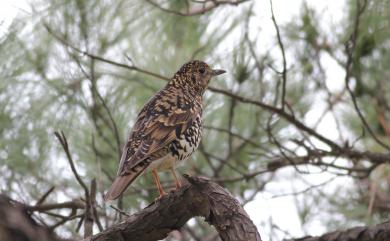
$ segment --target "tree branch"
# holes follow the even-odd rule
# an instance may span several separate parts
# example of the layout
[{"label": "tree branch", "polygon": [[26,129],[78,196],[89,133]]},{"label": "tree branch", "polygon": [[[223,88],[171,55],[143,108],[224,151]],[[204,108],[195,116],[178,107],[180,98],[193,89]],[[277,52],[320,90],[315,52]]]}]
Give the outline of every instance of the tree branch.
[{"label": "tree branch", "polygon": [[74,201],[70,201],[58,203],[48,204],[44,204],[33,206],[25,206],[26,210],[33,211],[37,211],[41,212],[53,210],[64,209],[84,209],[85,207],[85,205],[83,201],[79,200],[72,200]]},{"label": "tree branch", "polygon": [[286,241],[388,241],[390,236],[390,221],[370,227],[357,227],[345,230],[346,231],[337,231],[325,234],[321,236],[315,237],[310,237],[312,236],[302,238],[283,240]]},{"label": "tree branch", "polygon": [[184,187],[164,197],[158,201],[139,212],[130,216],[123,222],[112,227],[101,233],[87,239],[89,241],[106,241],[110,240],[145,241],[159,240],[164,238],[173,230],[179,229],[191,218],[197,216],[203,216],[207,222],[215,227],[223,241],[261,241],[260,236],[255,226],[237,200],[232,197],[232,195],[219,185],[206,179],[194,177],[184,176],[189,181]]},{"label": "tree branch", "polygon": [[18,205],[18,203],[15,203],[7,197],[3,195],[0,195],[0,218],[1,216],[0,225],[0,241],[7,241],[11,240],[18,241],[60,241],[60,239],[46,227],[39,226],[35,221],[25,209],[23,209],[23,205]]}]

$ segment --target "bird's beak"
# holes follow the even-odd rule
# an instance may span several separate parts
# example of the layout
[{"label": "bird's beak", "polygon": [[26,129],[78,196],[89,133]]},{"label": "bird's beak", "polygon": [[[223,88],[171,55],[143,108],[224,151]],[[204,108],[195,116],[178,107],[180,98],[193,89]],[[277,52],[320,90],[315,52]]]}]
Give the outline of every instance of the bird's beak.
[{"label": "bird's beak", "polygon": [[215,69],[217,70],[212,70],[212,76],[215,76],[220,75],[226,72],[225,70],[219,69]]}]

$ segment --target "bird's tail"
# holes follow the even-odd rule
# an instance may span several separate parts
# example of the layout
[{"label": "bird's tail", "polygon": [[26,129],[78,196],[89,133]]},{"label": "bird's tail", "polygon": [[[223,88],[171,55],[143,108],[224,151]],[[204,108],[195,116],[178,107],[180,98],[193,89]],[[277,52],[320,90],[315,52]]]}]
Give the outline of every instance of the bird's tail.
[{"label": "bird's tail", "polygon": [[104,198],[105,201],[117,199],[126,189],[139,175],[143,173],[147,166],[141,166],[143,167],[137,169],[132,172],[122,176],[117,176],[113,183],[105,195]]}]

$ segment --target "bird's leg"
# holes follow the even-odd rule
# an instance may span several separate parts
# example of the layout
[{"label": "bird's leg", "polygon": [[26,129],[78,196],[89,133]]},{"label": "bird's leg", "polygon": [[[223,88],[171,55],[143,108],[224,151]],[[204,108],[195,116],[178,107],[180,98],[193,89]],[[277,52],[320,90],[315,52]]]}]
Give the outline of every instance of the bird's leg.
[{"label": "bird's leg", "polygon": [[159,199],[165,195],[166,195],[166,194],[163,189],[161,184],[156,170],[153,170],[152,172],[153,178],[159,192],[159,196],[158,199]]},{"label": "bird's leg", "polygon": [[171,171],[174,177],[176,186],[176,189],[179,189],[182,185],[180,181],[177,177],[176,174],[174,166],[173,168],[172,166]]}]

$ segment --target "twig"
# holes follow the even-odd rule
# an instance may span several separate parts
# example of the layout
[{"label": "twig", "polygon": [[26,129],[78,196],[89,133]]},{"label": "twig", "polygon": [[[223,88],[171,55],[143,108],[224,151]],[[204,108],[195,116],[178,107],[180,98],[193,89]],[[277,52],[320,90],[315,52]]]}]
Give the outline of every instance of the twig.
[{"label": "twig", "polygon": [[301,122],[292,115],[279,108],[266,104],[262,102],[250,99],[230,92],[230,91],[220,89],[213,87],[209,87],[208,89],[216,93],[220,93],[235,99],[243,103],[246,103],[254,105],[262,108],[278,115],[292,124],[299,129],[315,137],[319,140],[325,143],[331,147],[331,148],[336,150],[340,149],[339,145],[334,142],[331,140],[320,134],[311,128],[307,126]]},{"label": "twig", "polygon": [[110,207],[119,213],[120,213],[125,216],[127,217],[131,216],[130,215],[118,208],[112,205],[110,205]]},{"label": "twig", "polygon": [[90,205],[92,210],[93,220],[97,225],[99,229],[99,231],[102,231],[103,229],[103,227],[100,221],[96,207],[96,198],[97,188],[96,179],[94,179],[91,181],[90,194],[91,198],[91,202]]},{"label": "twig", "polygon": [[32,211],[37,211],[41,212],[56,209],[84,209],[85,207],[84,203],[80,200],[75,200],[71,201],[58,203],[48,204],[44,204],[33,206],[24,206],[27,210]]},{"label": "twig", "polygon": [[296,195],[303,194],[313,189],[324,186],[330,183],[335,180],[338,176],[334,176],[328,180],[321,183],[320,184],[312,185],[300,191],[299,191],[288,193],[277,194],[272,196],[271,199],[283,197],[292,195]]},{"label": "twig", "polygon": [[[54,133],[57,138],[61,144],[65,152],[73,173],[76,179],[80,185],[84,190],[85,198],[85,211],[83,215],[84,223],[84,237],[88,237],[88,236],[92,235],[93,217],[93,215],[91,209],[91,204],[92,204],[90,192],[88,188],[81,178],[76,169],[74,162],[70,153],[70,152],[67,140],[63,132],[61,130],[61,135],[58,131]],[[55,225],[54,225],[53,229],[58,226],[64,224],[60,222]],[[95,184],[95,190],[96,188],[96,182]],[[92,184],[90,185],[93,185],[93,181]]]},{"label": "twig", "polygon": [[83,223],[84,219],[85,216],[83,215],[79,220],[77,224],[76,229],[75,229],[77,233],[79,232]]},{"label": "twig", "polygon": [[61,130],[61,135],[58,131],[54,133],[57,138],[61,144],[65,152],[72,171],[76,179],[82,188],[84,189],[86,198],[88,201],[89,197],[89,192],[88,188],[81,178],[77,171],[75,167],[74,162],[70,153],[70,152],[67,140],[63,132]]},{"label": "twig", "polygon": [[104,108],[108,115],[111,125],[108,122],[107,124],[110,128],[112,131],[116,141],[117,147],[118,156],[120,159],[121,155],[121,143],[119,133],[117,126],[110,109],[106,103],[106,102],[99,92],[97,86],[97,80],[95,77],[95,61],[92,57],[91,59],[90,72],[91,72],[90,77],[91,82],[93,87],[92,90],[95,93],[91,93],[96,95],[102,104]]},{"label": "twig", "polygon": [[54,33],[54,31],[47,25],[49,24],[44,23],[44,26],[49,33],[60,42],[64,45],[77,52],[83,55],[87,56],[96,60],[110,64],[115,66],[129,69],[133,70],[161,79],[169,80],[169,78],[163,76],[143,69],[141,69],[135,66],[132,66],[120,63],[92,54],[88,52],[75,47],[72,45],[68,43],[66,39]]},{"label": "twig", "polygon": [[45,193],[44,194],[36,203],[35,206],[40,206],[46,199],[50,194],[50,193],[54,191],[55,187],[53,186]]},{"label": "twig", "polygon": [[[242,136],[234,132],[227,129],[225,129],[217,127],[205,125],[204,128],[205,129],[211,130],[219,132],[226,133],[232,136],[233,137],[235,137],[256,147],[261,149],[265,149],[261,146],[261,142],[260,144],[248,138]],[[268,149],[267,151],[269,151]]]},{"label": "twig", "polygon": [[83,218],[84,214],[75,214],[70,216],[65,219],[64,219],[49,227],[50,230],[53,230],[67,222],[78,218]]},{"label": "twig", "polygon": [[117,125],[109,108],[105,101],[98,91],[96,91],[96,93],[98,97],[102,103],[103,107],[106,111],[112,124],[112,126],[113,130],[117,145],[119,157],[120,158],[122,150],[121,149],[121,144],[120,137]]},{"label": "twig", "polygon": [[284,110],[285,102],[286,89],[287,75],[287,67],[285,52],[283,42],[282,43],[279,27],[276,21],[274,13],[273,8],[272,0],[270,0],[271,12],[272,16],[272,20],[277,34],[278,44],[280,48],[282,55],[283,62],[282,81],[282,94],[281,105],[282,105],[281,109]]},{"label": "twig", "polygon": [[90,197],[86,206],[84,213],[84,238],[85,238],[92,235],[93,233],[93,225],[94,221],[93,208],[95,204],[96,194],[96,181],[94,178],[91,182],[90,189]]}]

